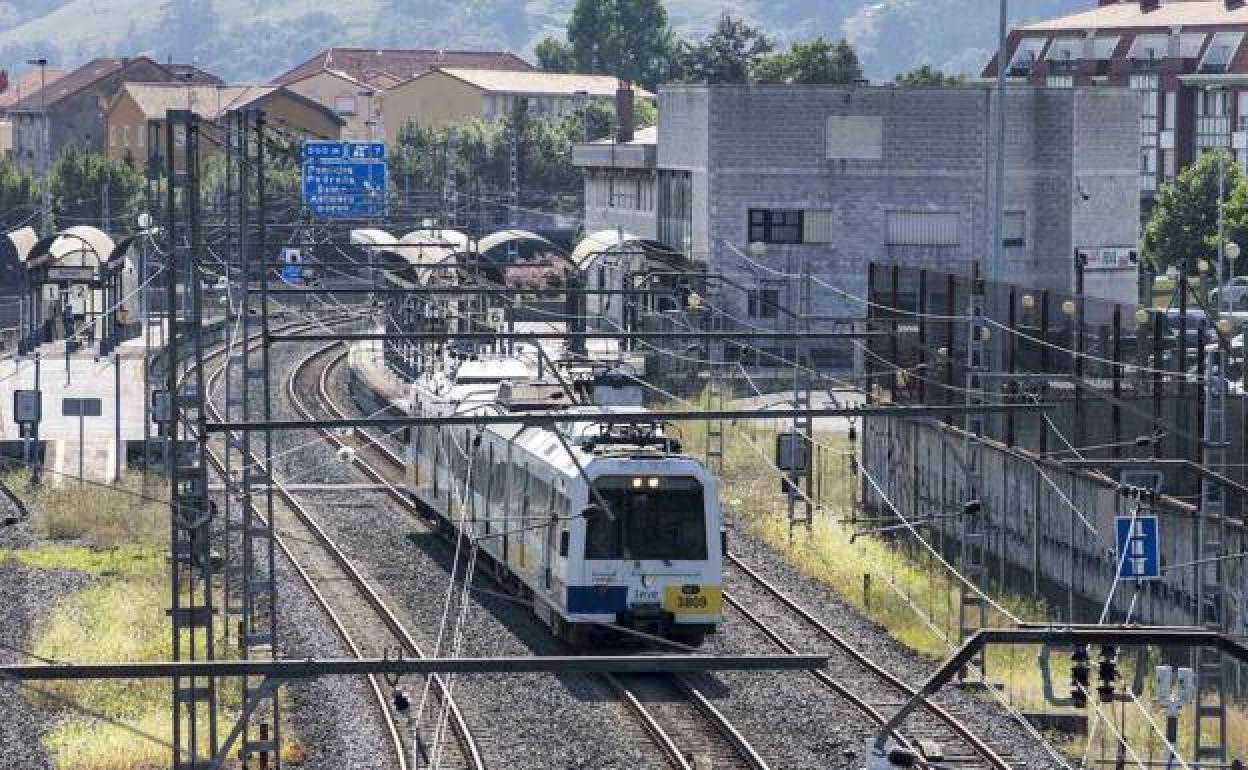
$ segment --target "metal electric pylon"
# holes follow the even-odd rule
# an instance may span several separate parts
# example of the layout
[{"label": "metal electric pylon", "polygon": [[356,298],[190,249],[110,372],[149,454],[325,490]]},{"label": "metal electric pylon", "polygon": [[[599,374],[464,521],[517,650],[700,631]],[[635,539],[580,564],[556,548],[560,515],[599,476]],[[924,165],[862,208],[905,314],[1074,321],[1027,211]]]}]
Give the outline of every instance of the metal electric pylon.
[{"label": "metal electric pylon", "polygon": [[[812,471],[814,438],[813,421],[810,416],[811,396],[809,379],[804,369],[807,349],[805,340],[799,336],[795,341],[793,378],[795,415],[792,422],[792,429],[797,441],[801,444],[805,459],[803,468],[790,474],[789,482],[792,486],[788,495],[789,539],[792,543],[795,530],[801,526],[809,536],[812,530],[814,517]],[[811,298],[810,275],[803,261],[798,280],[798,313],[793,322],[795,332],[806,333],[810,332]],[[799,494],[800,485],[804,482],[804,494]]]},{"label": "metal electric pylon", "polygon": [[[718,476],[722,474],[723,466],[724,434],[722,419],[708,419],[705,424],[705,464],[710,471]],[[706,392],[706,409],[714,411],[721,411],[724,407],[724,382],[712,365],[710,369]]]},{"label": "metal electric pylon", "polygon": [[[522,128],[522,112],[518,109],[513,114],[508,130],[509,134],[509,153],[508,226],[513,229],[517,227],[519,222],[518,214],[519,200],[519,153],[520,135]],[[508,264],[516,262],[518,254],[518,243],[515,238],[508,240]]]},{"label": "metal electric pylon", "polygon": [[[203,356],[200,260],[202,244],[198,158],[199,122],[190,111],[179,110],[166,113],[167,245],[166,282],[168,309],[166,344],[168,375],[165,422],[167,439],[166,463],[170,486],[171,524],[171,594],[172,656],[174,660],[213,660],[215,656],[212,527],[213,511],[207,495],[207,432],[201,428],[206,419]],[[173,767],[177,770],[200,770],[208,767],[218,748],[216,678],[209,677],[180,677],[173,679]],[[179,346],[184,340],[191,344],[195,367],[194,376],[182,383]],[[179,319],[179,284],[191,302]]]},{"label": "metal electric pylon", "polygon": [[[985,534],[983,530],[983,459],[980,439],[985,433],[985,416],[981,412],[968,411],[965,422],[964,453],[967,485],[964,511],[959,518],[959,540],[958,569],[964,580],[959,582],[959,642],[964,641],[976,631],[985,626],[987,609],[983,596],[974,589],[984,570]],[[986,404],[984,373],[988,367],[986,342],[988,326],[985,321],[984,283],[976,268],[971,283],[967,348],[965,404],[970,408]],[[980,655],[972,662],[981,672],[985,672],[985,659]],[[965,679],[965,669],[960,676]]]},{"label": "metal electric pylon", "polygon": [[[239,650],[244,660],[276,659],[278,652],[277,592],[273,494],[272,431],[264,430],[258,453],[250,431],[242,432],[240,439],[243,460],[241,541],[243,610]],[[257,243],[260,259],[243,259],[242,283],[244,300],[241,366],[243,375],[241,408],[244,422],[250,419],[253,399],[259,396],[261,413],[267,421],[272,418],[272,399],[269,330],[268,269],[263,258],[266,253],[265,161],[266,123],[263,111],[252,112],[254,182]],[[248,679],[243,682],[243,711],[246,721],[242,738],[243,757],[267,756],[270,766],[280,766],[280,712],[276,688]],[[263,341],[253,351],[246,341],[259,333]],[[250,312],[257,293],[254,283],[259,285],[258,312]],[[255,515],[263,509],[263,517]],[[259,462],[251,461],[255,454]]]},{"label": "metal electric pylon", "polygon": [[445,157],[446,161],[444,185],[444,204],[445,208],[444,221],[447,227],[454,228],[458,225],[458,205],[457,174],[456,170],[458,150],[458,135],[456,129],[452,128],[448,131]]},{"label": "metal electric pylon", "polygon": [[[1196,605],[1199,625],[1222,632],[1226,627],[1223,584],[1222,556],[1225,539],[1226,489],[1213,479],[1201,477],[1201,502],[1194,533]],[[1194,765],[1223,767],[1227,759],[1226,686],[1223,655],[1218,649],[1197,647],[1193,649],[1193,668],[1197,677],[1193,750]],[[1204,425],[1201,462],[1203,466],[1218,473],[1225,469],[1228,444],[1226,433],[1226,382],[1222,350],[1208,352],[1206,368]]]}]

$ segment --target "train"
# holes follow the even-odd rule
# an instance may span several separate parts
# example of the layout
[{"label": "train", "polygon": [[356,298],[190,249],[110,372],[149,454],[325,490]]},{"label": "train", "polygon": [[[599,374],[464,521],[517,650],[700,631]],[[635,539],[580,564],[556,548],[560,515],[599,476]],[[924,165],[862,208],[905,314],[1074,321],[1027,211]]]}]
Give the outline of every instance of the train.
[{"label": "train", "polygon": [[[557,636],[576,648],[616,644],[626,637],[653,637],[698,647],[721,623],[722,568],[725,549],[716,478],[697,460],[682,453],[678,442],[664,432],[660,416],[648,425],[619,425],[591,416],[625,408],[583,405],[566,384],[539,379],[535,360],[522,353],[455,359],[411,382],[407,408],[417,416],[517,415],[517,422],[470,426],[422,425],[408,431],[405,462],[407,491],[442,525],[476,543],[501,585],[531,601],[533,612]],[[523,415],[550,413],[560,418],[541,425],[525,424]]]}]

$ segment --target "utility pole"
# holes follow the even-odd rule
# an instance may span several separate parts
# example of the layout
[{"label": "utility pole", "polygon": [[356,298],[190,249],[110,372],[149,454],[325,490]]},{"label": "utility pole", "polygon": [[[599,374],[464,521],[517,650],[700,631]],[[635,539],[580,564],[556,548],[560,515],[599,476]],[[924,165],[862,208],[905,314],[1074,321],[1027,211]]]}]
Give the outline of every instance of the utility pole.
[{"label": "utility pole", "polygon": [[[983,528],[983,507],[985,499],[984,475],[981,438],[986,430],[984,414],[968,411],[965,421],[964,458],[966,471],[967,499],[958,521],[959,541],[958,570],[963,579],[959,582],[959,642],[963,641],[986,625],[986,608],[983,596],[977,591],[975,582],[982,575],[985,554],[986,538]],[[971,281],[967,349],[967,363],[965,401],[968,410],[986,403],[984,373],[987,368],[987,341],[989,328],[985,321],[985,283],[976,264]],[[971,661],[986,676],[985,658],[981,654]],[[965,679],[966,672],[964,668],[959,674],[959,679]]]},{"label": "utility pole", "polygon": [[28,59],[27,64],[40,67],[40,111],[39,130],[41,197],[41,221],[40,235],[46,238],[50,233],[49,221],[50,217],[49,182],[48,176],[50,164],[50,134],[46,109],[46,68],[49,62],[46,57]]},{"label": "utility pole", "polygon": [[998,273],[1003,256],[1003,245],[1005,188],[1006,92],[1008,24],[1008,0],[1000,0],[999,21],[999,42],[997,62],[996,148],[994,188],[995,201],[994,212],[993,241],[990,260],[985,277],[990,285],[999,279]]},{"label": "utility pole", "polygon": [[[202,245],[198,206],[198,118],[188,111],[171,110],[166,113],[166,169],[168,210],[165,222],[167,249],[166,284],[167,304],[166,363],[167,367],[166,460],[170,489],[171,527],[170,558],[172,650],[174,660],[215,659],[215,618],[212,553],[213,509],[207,494],[207,432],[203,430],[205,398],[201,307],[199,299],[198,256]],[[178,677],[173,680],[172,707],[173,766],[181,767],[217,753],[217,679],[210,677]],[[182,388],[179,362],[179,330],[184,330],[193,347],[197,375]],[[187,268],[181,280],[184,292],[195,292],[191,312],[179,320],[177,297],[181,264]],[[179,237],[179,200],[185,214],[187,239]],[[177,169],[177,140],[179,134],[184,142],[183,169]],[[190,428],[200,426],[196,436]],[[199,733],[207,727],[207,738]]]},{"label": "utility pole", "polygon": [[110,232],[111,214],[110,210],[109,185],[107,182],[101,185],[101,228],[106,234]]}]

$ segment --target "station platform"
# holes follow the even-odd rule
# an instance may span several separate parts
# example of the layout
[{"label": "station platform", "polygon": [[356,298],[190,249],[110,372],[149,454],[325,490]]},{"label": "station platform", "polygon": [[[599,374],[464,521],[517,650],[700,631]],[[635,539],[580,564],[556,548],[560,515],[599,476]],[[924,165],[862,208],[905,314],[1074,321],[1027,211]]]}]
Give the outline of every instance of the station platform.
[{"label": "station platform", "polygon": [[[132,443],[142,444],[145,437],[144,370],[146,362],[143,334],[119,344],[112,353],[100,358],[89,345],[66,356],[63,340],[44,344],[35,353],[0,361],[0,439],[7,455],[21,457],[22,434],[14,414],[14,391],[36,389],[36,368],[41,399],[41,419],[38,426],[38,438],[44,447],[44,479],[50,483],[76,480],[80,475],[90,481],[114,482],[125,473],[127,447]],[[159,335],[159,330],[153,330],[153,352]]]}]

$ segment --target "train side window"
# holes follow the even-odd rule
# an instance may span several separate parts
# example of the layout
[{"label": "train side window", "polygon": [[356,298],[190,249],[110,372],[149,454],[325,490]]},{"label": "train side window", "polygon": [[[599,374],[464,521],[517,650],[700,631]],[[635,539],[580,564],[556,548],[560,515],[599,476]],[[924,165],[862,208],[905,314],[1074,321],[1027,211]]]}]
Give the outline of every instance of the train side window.
[{"label": "train side window", "polygon": [[560,532],[559,551],[559,556],[565,558],[569,556],[570,542],[570,533],[567,529]]}]

